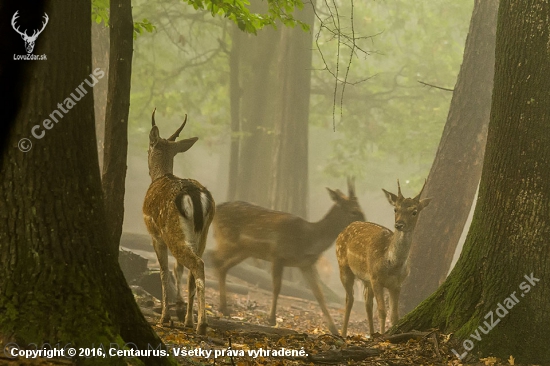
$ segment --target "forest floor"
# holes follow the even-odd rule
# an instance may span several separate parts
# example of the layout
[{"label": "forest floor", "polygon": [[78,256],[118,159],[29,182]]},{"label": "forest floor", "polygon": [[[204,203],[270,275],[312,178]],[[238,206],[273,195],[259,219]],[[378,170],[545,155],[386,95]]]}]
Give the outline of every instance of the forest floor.
[{"label": "forest floor", "polygon": [[[149,310],[144,312],[148,320],[169,348],[192,350],[197,349],[213,351],[209,357],[178,357],[182,365],[233,365],[237,366],[260,365],[374,365],[381,366],[414,365],[444,365],[448,366],[471,365],[514,365],[513,359],[501,360],[494,358],[477,359],[473,358],[462,362],[452,353],[453,348],[462,351],[462,347],[453,343],[450,336],[434,332],[416,336],[411,339],[391,342],[379,335],[371,339],[366,337],[368,327],[363,307],[355,309],[351,316],[347,339],[331,335],[325,325],[317,302],[283,296],[279,297],[277,312],[277,327],[269,327],[267,321],[271,298],[271,293],[261,290],[249,291],[248,295],[228,294],[228,299],[232,312],[231,317],[224,318],[217,310],[218,292],[207,288],[206,293],[209,326],[206,337],[195,335],[194,329],[184,328],[182,322],[176,321],[170,326],[158,327],[156,323],[160,317],[158,313]],[[341,327],[343,316],[343,306],[328,306],[337,326]],[[275,356],[253,353],[261,349],[280,352]],[[154,307],[159,311],[160,303],[156,303]],[[378,329],[377,319],[375,314],[375,329]],[[228,349],[233,350],[228,357]],[[217,350],[218,358],[213,356]]]}]

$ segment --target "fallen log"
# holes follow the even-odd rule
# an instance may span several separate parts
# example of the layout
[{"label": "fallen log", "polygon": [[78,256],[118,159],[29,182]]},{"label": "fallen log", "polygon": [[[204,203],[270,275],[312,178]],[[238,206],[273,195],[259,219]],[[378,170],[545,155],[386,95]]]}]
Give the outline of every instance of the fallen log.
[{"label": "fallen log", "polygon": [[423,338],[430,334],[430,332],[408,332],[410,333],[405,333],[382,337],[382,339],[391,343],[402,343],[406,342],[411,339],[413,339],[418,340]]}]

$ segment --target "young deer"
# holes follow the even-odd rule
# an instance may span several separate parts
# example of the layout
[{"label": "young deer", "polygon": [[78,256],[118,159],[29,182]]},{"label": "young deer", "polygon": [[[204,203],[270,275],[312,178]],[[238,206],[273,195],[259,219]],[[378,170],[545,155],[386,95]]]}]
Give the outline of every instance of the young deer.
[{"label": "young deer", "polygon": [[318,275],[316,263],[320,256],[334,241],[341,230],[354,221],[364,221],[364,217],[354,192],[354,183],[348,179],[348,198],[339,190],[334,191],[327,188],[332,199],[335,203],[322,220],[312,223],[291,214],[267,209],[244,202],[230,202],[219,205],[213,224],[215,231],[216,247],[211,256],[219,276],[220,298],[220,309],[225,315],[229,315],[226,302],[226,274],[229,269],[250,256],[272,262],[273,295],[269,323],[275,326],[277,300],[281,287],[283,267],[298,267],[308,283],[321,308],[330,330],[334,335],[338,333],[326,306],[323,294],[318,283]]},{"label": "young deer", "polygon": [[347,334],[347,327],[351,310],[354,302],[353,291],[354,281],[356,277],[363,281],[366,310],[368,318],[370,335],[374,334],[373,319],[373,297],[376,297],[381,333],[385,333],[385,326],[386,314],[384,298],[384,288],[389,289],[392,326],[398,321],[398,301],[402,283],[409,273],[408,258],[414,229],[416,225],[420,211],[428,205],[431,199],[420,199],[423,190],[414,198],[403,198],[398,180],[398,195],[383,190],[390,204],[394,206],[395,216],[395,233],[384,227],[368,222],[356,222],[349,225],[338,237],[336,243],[336,250],[340,273],[340,277],[346,291],[346,304],[344,322],[342,332],[344,338]]},{"label": "young deer", "polygon": [[167,295],[169,279],[168,256],[168,248],[177,261],[175,268],[178,308],[183,307],[183,298],[181,292],[181,278],[184,267],[189,268],[188,283],[188,301],[185,322],[186,326],[193,327],[193,304],[196,289],[198,293],[198,322],[196,330],[198,334],[205,334],[207,325],[205,306],[205,283],[204,264],[201,258],[205,248],[207,233],[215,211],[215,203],[209,191],[197,181],[190,179],[180,179],[173,175],[173,159],[176,154],[187,151],[199,139],[195,137],[175,142],[186,123],[188,115],[179,129],[167,139],[161,138],[155,122],[155,109],[152,115],[152,128],[149,135],[150,141],[148,153],[149,174],[152,181],[146,194],[143,209],[144,220],[153,241],[153,245],[159,261],[162,286],[162,314],[159,324],[167,322],[171,319],[167,309]]}]

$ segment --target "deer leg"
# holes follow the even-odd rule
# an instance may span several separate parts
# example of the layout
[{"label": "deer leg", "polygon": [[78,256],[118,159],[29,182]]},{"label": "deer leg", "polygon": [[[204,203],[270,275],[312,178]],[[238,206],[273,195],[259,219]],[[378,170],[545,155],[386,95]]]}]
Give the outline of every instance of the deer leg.
[{"label": "deer leg", "polygon": [[330,332],[335,335],[339,334],[337,329],[329,312],[325,302],[324,296],[319,285],[318,274],[316,267],[313,265],[301,268],[302,274],[303,274],[320,306],[325,318],[329,328]]},{"label": "deer leg", "polygon": [[373,317],[374,293],[371,284],[367,281],[363,281],[364,287],[364,293],[365,307],[367,315],[368,322],[370,335],[372,336],[374,333]]},{"label": "deer leg", "polygon": [[165,243],[159,238],[153,237],[153,245],[159,262],[162,294],[162,310],[161,317],[159,321],[159,325],[170,322],[170,316],[167,309],[168,305],[168,295],[169,277],[170,275],[168,265],[168,256],[167,247]]},{"label": "deer leg", "polygon": [[[181,280],[184,270],[184,266],[179,264],[176,260],[174,267],[174,272],[176,280],[176,312],[180,321],[184,321],[183,315],[184,302],[182,294],[181,285],[182,287]],[[190,306],[192,307],[192,301]]]},{"label": "deer leg", "polygon": [[194,276],[191,271],[189,271],[187,280],[188,296],[188,303],[186,311],[185,321],[184,326],[192,328],[194,324],[193,315],[193,309],[194,299],[196,291],[196,281]]},{"label": "deer leg", "polygon": [[282,281],[283,268],[283,264],[278,260],[274,260],[272,266],[272,273],[273,293],[272,304],[269,318],[268,320],[269,324],[273,326],[276,325],[276,314],[277,300],[280,292]]},{"label": "deer leg", "polygon": [[383,287],[377,282],[372,281],[372,288],[374,293],[374,297],[376,298],[377,307],[379,319],[380,324],[381,334],[385,334],[386,312]]},{"label": "deer leg", "polygon": [[[198,296],[198,320],[196,330],[197,334],[203,335],[206,334],[207,323],[206,320],[205,297],[205,284],[204,263],[202,259],[193,252],[191,248],[184,243],[179,246],[182,250],[177,253],[172,253],[175,255],[178,262],[188,268],[190,272],[188,278],[188,282],[192,277]],[[186,319],[186,324],[188,324],[190,318],[192,323],[192,304],[193,298],[190,294],[194,295],[195,289],[193,288],[189,288],[190,292],[189,293],[190,297]]]},{"label": "deer leg", "polygon": [[224,316],[229,316],[230,312],[227,306],[226,283],[226,279],[227,271],[231,268],[239,263],[247,257],[245,256],[239,256],[231,258],[227,260],[220,260],[218,255],[215,253],[212,255],[214,256],[213,261],[217,271],[219,284],[220,303],[219,307],[219,311],[223,313]]},{"label": "deer leg", "polygon": [[390,301],[390,308],[391,312],[390,317],[392,326],[396,325],[398,321],[399,317],[398,308],[399,305],[400,287],[396,287],[398,288],[391,288],[389,289]]},{"label": "deer leg", "polygon": [[342,337],[346,338],[347,334],[347,328],[351,311],[353,306],[354,300],[354,288],[353,290],[355,276],[349,267],[340,268],[340,278],[346,292],[346,301],[345,312],[342,330]]}]

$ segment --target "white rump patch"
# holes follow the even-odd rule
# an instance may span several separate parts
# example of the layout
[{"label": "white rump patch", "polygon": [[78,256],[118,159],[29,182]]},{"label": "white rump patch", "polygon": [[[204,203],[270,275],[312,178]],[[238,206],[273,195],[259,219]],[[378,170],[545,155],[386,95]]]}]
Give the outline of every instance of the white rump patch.
[{"label": "white rump patch", "polygon": [[200,198],[203,210],[203,217],[206,217],[208,213],[211,203],[210,203],[207,195],[203,192],[200,193]]}]

